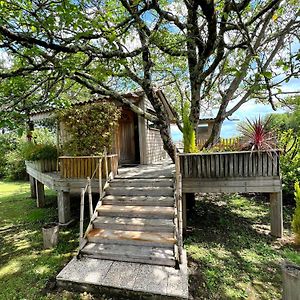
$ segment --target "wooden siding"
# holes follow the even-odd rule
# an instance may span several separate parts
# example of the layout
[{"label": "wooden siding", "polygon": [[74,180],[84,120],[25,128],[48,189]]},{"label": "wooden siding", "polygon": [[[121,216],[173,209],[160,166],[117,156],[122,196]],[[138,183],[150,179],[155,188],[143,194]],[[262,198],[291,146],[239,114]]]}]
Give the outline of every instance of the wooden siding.
[{"label": "wooden siding", "polygon": [[[95,178],[99,178],[99,173],[98,164],[101,157],[99,156],[80,156],[76,157],[68,156],[59,157],[60,174],[61,178],[83,178],[92,177],[94,171],[96,170]],[[118,155],[108,155],[108,173],[112,172],[115,174],[117,173],[118,165]],[[106,177],[105,176],[104,158],[102,164],[102,177]]]},{"label": "wooden siding", "polygon": [[165,159],[167,154],[163,148],[163,143],[160,134],[159,130],[147,128],[146,134],[147,148],[147,163],[150,164]]},{"label": "wooden siding", "polygon": [[279,152],[274,152],[270,153],[264,152],[249,152],[222,152],[214,153],[192,154],[180,154],[180,167],[183,178],[209,178],[248,177],[280,177],[279,162]]}]

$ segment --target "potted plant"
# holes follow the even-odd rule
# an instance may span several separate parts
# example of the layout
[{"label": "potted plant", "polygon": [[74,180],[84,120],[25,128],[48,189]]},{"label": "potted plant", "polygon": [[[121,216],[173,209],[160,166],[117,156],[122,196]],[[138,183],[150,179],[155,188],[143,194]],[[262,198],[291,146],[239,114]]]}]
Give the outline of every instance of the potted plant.
[{"label": "potted plant", "polygon": [[54,222],[46,224],[45,224],[42,229],[43,237],[43,243],[44,249],[48,249],[52,248],[56,246],[58,242],[59,224]]}]

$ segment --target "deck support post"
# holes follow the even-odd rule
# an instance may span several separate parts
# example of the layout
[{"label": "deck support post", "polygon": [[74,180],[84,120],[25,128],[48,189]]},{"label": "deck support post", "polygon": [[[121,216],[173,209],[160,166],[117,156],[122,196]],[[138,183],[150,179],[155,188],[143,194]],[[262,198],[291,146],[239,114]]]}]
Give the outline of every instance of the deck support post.
[{"label": "deck support post", "polygon": [[271,219],[271,235],[277,237],[281,238],[283,234],[283,221],[282,202],[282,191],[274,193],[270,193],[270,199]]},{"label": "deck support post", "polygon": [[186,201],[187,197],[186,198],[186,193],[182,193],[182,219],[183,235],[187,234],[186,233],[187,221],[187,205]]},{"label": "deck support post", "polygon": [[37,180],[35,180],[36,192],[36,199],[37,207],[41,208],[45,206],[45,199],[44,188],[44,184],[40,182]]},{"label": "deck support post", "polygon": [[35,178],[29,175],[30,189],[31,194],[31,198],[36,199],[36,189]]},{"label": "deck support post", "polygon": [[64,224],[68,223],[71,219],[70,200],[70,193],[68,192],[62,191],[58,191],[57,197],[58,205],[58,216],[59,222],[60,224]]}]

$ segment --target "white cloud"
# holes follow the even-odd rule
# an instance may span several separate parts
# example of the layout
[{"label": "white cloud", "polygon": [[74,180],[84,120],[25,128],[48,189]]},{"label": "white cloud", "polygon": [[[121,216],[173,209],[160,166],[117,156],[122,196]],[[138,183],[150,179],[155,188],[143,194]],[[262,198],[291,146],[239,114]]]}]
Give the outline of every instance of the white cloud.
[{"label": "white cloud", "polygon": [[0,68],[10,68],[12,65],[12,60],[10,56],[6,51],[0,50]]}]

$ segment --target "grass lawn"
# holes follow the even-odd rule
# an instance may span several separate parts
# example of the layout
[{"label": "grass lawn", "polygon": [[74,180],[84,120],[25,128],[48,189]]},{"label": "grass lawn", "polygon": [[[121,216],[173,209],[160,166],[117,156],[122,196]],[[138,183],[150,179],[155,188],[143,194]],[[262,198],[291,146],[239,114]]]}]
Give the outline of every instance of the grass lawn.
[{"label": "grass lawn", "polygon": [[185,245],[188,254],[190,275],[190,293],[194,299],[281,299],[282,288],[280,264],[284,259],[300,264],[300,253],[293,243],[290,228],[292,210],[289,206],[284,208],[284,239],[274,239],[269,234],[269,203],[266,199],[257,197],[250,198],[237,195],[220,195],[218,196],[203,196],[198,198],[196,210],[189,223],[189,230]]},{"label": "grass lawn", "polygon": [[[285,238],[281,240],[272,239],[269,235],[269,217],[268,202],[258,198],[247,198],[235,195],[230,197],[225,195],[216,197],[206,196],[197,201],[197,208],[189,223],[189,229],[185,244],[188,253],[190,274],[190,294],[195,299],[281,299],[281,276],[280,263],[284,258],[300,264],[300,255],[292,244],[289,227],[291,215],[291,209],[285,208]],[[0,300],[23,299],[31,300],[36,299],[50,300],[75,299],[105,299],[105,296],[92,297],[88,294],[71,293],[54,289],[55,276],[70,259],[77,249],[78,243],[78,224],[74,224],[71,228],[61,229],[58,246],[52,250],[43,250],[41,228],[44,223],[57,220],[56,203],[56,195],[50,191],[46,190],[47,208],[36,208],[35,200],[29,198],[29,184],[25,182],[16,182],[10,183],[0,181]]]},{"label": "grass lawn", "polygon": [[61,230],[59,237],[59,245],[53,250],[44,250],[43,246],[41,229],[43,224],[50,221],[57,221],[56,202],[56,198],[55,194],[46,189],[46,199],[47,203],[46,208],[36,208],[35,201],[29,197],[29,184],[26,182],[14,182],[12,183],[0,181],[0,299],[6,300],[19,299],[71,299],[77,299],[66,292],[58,293],[47,293],[53,284],[56,275],[73,254],[78,244],[78,226],[68,229]]}]

